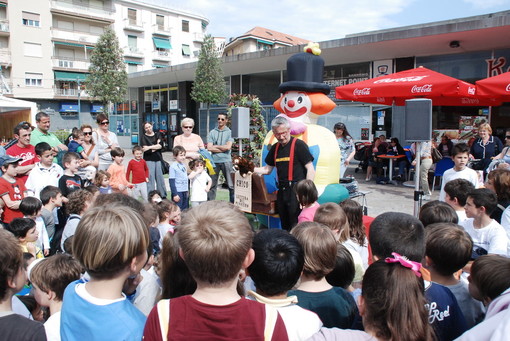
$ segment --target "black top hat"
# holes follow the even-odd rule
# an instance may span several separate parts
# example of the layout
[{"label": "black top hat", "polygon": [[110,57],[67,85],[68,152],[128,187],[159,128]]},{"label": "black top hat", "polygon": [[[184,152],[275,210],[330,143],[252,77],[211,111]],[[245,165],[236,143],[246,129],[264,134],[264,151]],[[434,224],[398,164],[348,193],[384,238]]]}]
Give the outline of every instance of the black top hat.
[{"label": "black top hat", "polygon": [[280,84],[279,91],[283,93],[290,91],[321,92],[327,95],[330,93],[330,86],[324,83],[323,82],[324,61],[322,57],[309,53],[302,52],[304,53],[299,53],[292,56],[287,60],[287,75],[288,81]]}]

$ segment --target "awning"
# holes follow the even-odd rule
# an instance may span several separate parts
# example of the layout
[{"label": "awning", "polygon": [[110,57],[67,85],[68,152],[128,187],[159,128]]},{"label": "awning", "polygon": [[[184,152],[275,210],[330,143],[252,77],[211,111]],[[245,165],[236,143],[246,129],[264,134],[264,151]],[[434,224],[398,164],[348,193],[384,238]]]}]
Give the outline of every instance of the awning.
[{"label": "awning", "polygon": [[103,112],[104,110],[103,105],[101,104],[91,104],[91,107],[90,112],[93,113]]},{"label": "awning", "polygon": [[257,42],[260,43],[270,45],[274,45],[274,42],[264,40],[258,39],[257,38]]},{"label": "awning", "polygon": [[57,45],[63,45],[68,46],[79,47],[83,48],[85,45],[81,44],[66,42],[54,41],[54,44]]},{"label": "awning", "polygon": [[128,64],[138,65],[142,65],[144,63],[137,61],[125,60],[124,62]]},{"label": "awning", "polygon": [[3,3],[0,3],[0,7],[7,7],[7,4]]},{"label": "awning", "polygon": [[61,71],[54,71],[55,78],[56,80],[65,81],[85,81],[88,74],[86,73],[67,72]]},{"label": "awning", "polygon": [[157,49],[158,48],[165,49],[169,49],[173,48],[171,46],[170,40],[165,38],[153,37],[153,41]]},{"label": "awning", "polygon": [[78,103],[76,102],[62,102],[60,105],[59,113],[60,112],[78,112]]},{"label": "awning", "polygon": [[158,68],[162,68],[170,66],[171,65],[156,64],[152,64],[153,67]]},{"label": "awning", "polygon": [[186,56],[190,56],[191,54],[191,53],[189,45],[182,45],[182,54]]}]

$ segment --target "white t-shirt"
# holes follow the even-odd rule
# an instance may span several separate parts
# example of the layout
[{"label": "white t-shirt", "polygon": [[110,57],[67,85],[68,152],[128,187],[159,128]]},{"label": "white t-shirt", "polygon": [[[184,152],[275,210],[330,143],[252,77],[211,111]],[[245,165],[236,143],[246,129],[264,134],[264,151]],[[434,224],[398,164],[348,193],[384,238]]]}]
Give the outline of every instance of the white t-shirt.
[{"label": "white t-shirt", "polygon": [[60,333],[60,328],[61,312],[59,311],[50,316],[48,319],[44,324],[46,335],[48,341],[59,341],[61,340]]},{"label": "white t-shirt", "polygon": [[493,219],[489,225],[478,229],[473,226],[474,218],[468,218],[460,224],[471,237],[473,241],[474,248],[483,248],[490,254],[497,254],[507,256],[508,254],[508,238],[506,232],[502,226]]},{"label": "white t-shirt", "polygon": [[190,202],[198,202],[207,201],[207,193],[205,190],[207,184],[212,182],[210,177],[206,171],[202,171],[202,172],[194,177],[191,181],[191,189]]},{"label": "white t-shirt", "polygon": [[478,184],[478,176],[477,172],[470,168],[466,167],[462,170],[457,172],[454,168],[452,168],[444,172],[442,184],[440,193],[439,198],[440,201],[445,201],[446,194],[444,190],[445,184],[450,181],[457,179],[464,179],[472,183],[476,188]]},{"label": "white t-shirt", "polygon": [[458,224],[461,225],[462,225],[461,222],[462,222],[467,219],[468,219],[464,209],[460,211],[456,211],[456,213],[458,217]]}]

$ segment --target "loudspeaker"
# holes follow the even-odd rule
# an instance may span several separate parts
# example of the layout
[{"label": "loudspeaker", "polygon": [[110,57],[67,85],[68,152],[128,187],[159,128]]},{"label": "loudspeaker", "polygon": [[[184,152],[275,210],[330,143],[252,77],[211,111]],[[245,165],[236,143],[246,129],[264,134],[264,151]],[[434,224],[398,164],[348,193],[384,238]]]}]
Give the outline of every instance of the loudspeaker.
[{"label": "loudspeaker", "polygon": [[432,100],[428,99],[418,99],[406,100],[405,109],[405,141],[412,142],[423,142],[431,140],[432,136]]},{"label": "loudspeaker", "polygon": [[231,132],[233,138],[250,138],[250,109],[245,107],[239,107],[237,108],[233,108],[231,112],[232,113],[231,118]]}]

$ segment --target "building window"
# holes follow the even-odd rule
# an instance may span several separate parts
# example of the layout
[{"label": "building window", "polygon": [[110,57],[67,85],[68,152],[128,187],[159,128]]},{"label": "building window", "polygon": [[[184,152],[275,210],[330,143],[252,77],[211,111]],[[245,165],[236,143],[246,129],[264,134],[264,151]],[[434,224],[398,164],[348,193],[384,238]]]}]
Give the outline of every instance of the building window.
[{"label": "building window", "polygon": [[42,73],[30,73],[26,72],[25,75],[25,86],[31,86],[36,87],[34,86],[41,87],[42,85]]},{"label": "building window", "polygon": [[129,73],[133,73],[138,71],[138,65],[136,64],[127,64],[127,72]]},{"label": "building window", "polygon": [[182,31],[185,32],[189,32],[189,21],[185,20],[182,20]]},{"label": "building window", "polygon": [[35,13],[25,12],[23,10],[22,15],[22,23],[25,27],[26,26],[40,27],[40,15]]},{"label": "building window", "polygon": [[156,21],[157,29],[163,31],[165,30],[164,20],[164,16],[162,15],[156,15]]},{"label": "building window", "polygon": [[185,56],[189,57],[191,54],[191,53],[189,45],[187,45],[183,44],[182,47],[182,55]]},{"label": "building window", "polygon": [[24,42],[24,56],[37,57],[42,57],[42,48],[41,44],[31,43],[28,42]]},{"label": "building window", "polygon": [[129,25],[137,25],[137,10],[128,8],[128,19]]},{"label": "building window", "polygon": [[136,36],[128,35],[128,46],[130,51],[135,52],[137,51],[137,38]]}]

